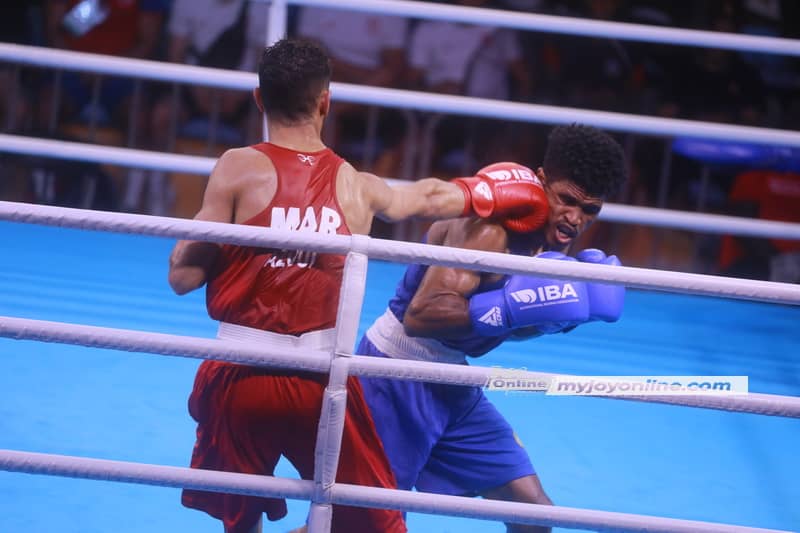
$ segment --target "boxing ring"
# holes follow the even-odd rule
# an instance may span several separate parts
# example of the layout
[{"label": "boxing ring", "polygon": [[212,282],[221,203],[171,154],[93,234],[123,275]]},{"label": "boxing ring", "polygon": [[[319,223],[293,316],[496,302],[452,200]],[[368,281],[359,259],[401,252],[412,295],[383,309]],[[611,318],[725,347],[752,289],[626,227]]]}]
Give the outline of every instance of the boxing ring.
[{"label": "boxing ring", "polygon": [[[408,511],[599,530],[630,531],[696,531],[795,530],[800,524],[796,503],[800,470],[793,447],[800,441],[800,364],[795,360],[800,286],[622,267],[547,261],[353,236],[325,236],[139,215],[97,212],[0,202],[0,229],[6,249],[1,273],[0,336],[22,342],[0,341],[7,369],[1,378],[0,448],[0,469],[11,471],[0,476],[5,517],[22,515],[9,530],[34,529],[61,517],[60,530],[152,529],[219,530],[219,524],[195,511],[180,510],[176,492],[149,487],[23,476],[30,473],[168,487],[187,487],[311,500],[311,531],[325,531],[327,502],[403,509]],[[553,499],[575,507],[546,507],[350,486],[333,483],[341,426],[341,387],[348,373],[484,386],[494,368],[536,368],[531,377],[554,373],[668,375],[693,374],[751,375],[751,389],[770,391],[735,397],[650,397],[627,401],[592,398],[552,398],[495,394],[490,397],[517,430]],[[623,320],[618,325],[589,324],[568,335],[504,347],[472,367],[351,357],[356,338],[384,308],[402,267],[383,263],[367,260],[434,263],[508,273],[531,273],[563,278],[600,280],[634,287]],[[348,254],[334,353],[270,353],[257,347],[215,339],[199,293],[176,299],[165,285],[170,240],[137,238],[126,233]],[[214,359],[331,373],[331,393],[324,404],[315,480],[286,479],[286,469],[275,478],[200,471],[162,464],[185,465],[191,447],[192,427],[184,405],[198,359]],[[446,99],[447,110],[520,119],[519,108],[534,122],[582,121],[614,129],[665,134],[697,132],[697,124],[550,108],[544,118],[536,114],[543,107],[456,99]],[[2,149],[166,169],[208,171],[210,160],[4,136],[0,136]],[[609,206],[602,218],[713,232],[800,238],[799,225],[748,221]],[[145,77],[155,78],[158,65],[0,45],[0,57],[63,66],[67,58],[82,69],[146,68]],[[706,124],[703,135],[716,138],[800,146],[800,133]],[[397,91],[340,86],[332,91],[345,99],[396,103]],[[411,515],[410,530],[487,530],[486,522],[426,522],[421,515]],[[309,504],[300,504],[276,530],[293,528],[303,521]],[[252,75],[233,73],[216,80],[230,87],[254,84]],[[115,503],[104,519],[86,518],[91,505],[103,506],[110,493]],[[36,517],[37,503],[50,509],[66,499],[72,512]],[[177,79],[186,72],[205,82],[208,69],[168,66]],[[143,358],[141,353],[176,355],[182,358]],[[681,492],[667,498],[662,486]],[[445,102],[432,96],[432,109]],[[408,7],[406,2],[375,2]],[[85,414],[101,414],[94,423]]]}]

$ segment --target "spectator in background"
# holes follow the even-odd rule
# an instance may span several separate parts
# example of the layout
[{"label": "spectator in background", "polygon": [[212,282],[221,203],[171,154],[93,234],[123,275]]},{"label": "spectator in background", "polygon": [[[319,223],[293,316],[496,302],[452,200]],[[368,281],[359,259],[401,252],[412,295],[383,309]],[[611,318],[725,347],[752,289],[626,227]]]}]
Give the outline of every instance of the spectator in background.
[{"label": "spectator in background", "polygon": [[[42,0],[43,43],[48,46],[71,51],[146,59],[154,59],[170,0]],[[55,70],[47,72],[38,83],[33,121],[36,134],[87,142],[97,142],[100,135],[103,144],[124,144],[125,127],[137,117],[129,112],[138,79],[80,72]],[[36,202],[110,209],[118,208],[117,189],[112,175],[97,167],[78,163],[66,165],[44,160],[35,161],[30,173],[33,178]]]},{"label": "spectator in background", "polygon": [[[17,64],[5,64],[0,64],[0,123],[0,131],[7,133],[22,133],[31,128],[30,113],[35,92],[38,70],[27,69]],[[0,42],[26,45],[39,44],[40,25],[35,24],[41,19],[38,12],[40,2],[10,2],[4,6],[0,20]],[[22,154],[0,153],[0,198],[7,200],[32,201],[35,199],[31,187],[31,176],[30,159]]]},{"label": "spectator in background", "polygon": [[[496,28],[439,20],[426,20],[419,23],[414,30],[409,49],[410,78],[412,85],[437,93],[457,94],[489,99],[510,100],[514,94],[519,100],[530,94],[530,76],[528,68],[523,59],[516,32],[503,28]],[[489,0],[458,0],[460,6],[483,7]]]},{"label": "spectator in background", "polygon": [[[665,102],[666,90],[671,82],[670,77],[681,69],[688,59],[684,48],[656,43],[629,41],[625,45],[637,70],[635,77],[640,87],[642,97],[638,113],[668,117],[675,117],[678,111],[675,103],[667,99]],[[630,4],[628,8],[620,13],[626,22],[667,27],[688,26],[688,15],[682,5],[670,4],[656,0],[639,0]]]},{"label": "spectator in background", "polygon": [[[628,44],[618,40],[605,38],[590,38],[566,36],[559,39],[561,103],[573,107],[626,112],[637,112],[641,100],[643,83],[641,66],[637,62]],[[583,0],[576,9],[562,10],[559,14],[588,18],[605,21],[616,21],[626,17],[625,6],[623,0]]]},{"label": "spectator in background", "polygon": [[[771,127],[788,127],[796,130],[796,124],[787,123],[783,125],[784,119],[791,113],[787,113],[797,101],[797,95],[800,90],[800,62],[797,58],[776,54],[743,53],[742,58],[747,64],[758,71],[767,89],[766,107],[767,115],[764,125]],[[774,37],[788,37],[791,33],[791,23],[797,24],[796,20],[792,21],[792,17],[800,16],[800,12],[792,14],[791,3],[796,11],[798,3],[778,0],[743,0],[740,5],[740,23],[741,33]]]},{"label": "spectator in background", "polygon": [[[301,7],[298,16],[297,35],[317,41],[327,49],[331,58],[333,73],[332,81],[380,87],[400,88],[404,86],[407,67],[405,54],[409,25],[407,18],[369,13],[314,7]],[[346,157],[362,160],[362,167],[381,173],[382,169],[373,168],[371,159],[390,154],[396,146],[404,131],[404,119],[400,113],[390,110],[382,110],[357,104],[337,103],[328,124],[326,133],[327,141]],[[369,121],[377,122],[377,139],[369,139]]]},{"label": "spectator in background", "polygon": [[332,59],[333,72],[336,80],[346,83],[387,87],[395,87],[401,84],[405,70],[405,61],[404,50],[407,38],[408,22],[405,18],[360,12],[354,12],[335,9],[305,7],[300,11],[297,32],[300,36],[316,40],[329,49]]},{"label": "spectator in background", "polygon": [[[242,0],[174,0],[168,26],[168,61],[214,68],[253,71],[266,41],[267,4]],[[225,124],[238,130],[239,136],[229,140],[233,143],[243,143],[243,118],[252,110],[250,94],[246,91],[224,90],[194,85],[189,87],[179,104],[181,119],[207,118],[212,114],[214,106],[218,106],[219,117]],[[153,133],[168,132],[173,103],[170,99],[163,99],[158,102],[153,114]]]},{"label": "spectator in background", "polygon": [[[729,207],[731,214],[766,220],[771,220],[800,223],[800,173],[768,170],[755,170],[742,173],[737,176],[729,194]],[[788,240],[724,236],[719,256],[718,267],[722,274],[737,277],[796,283],[800,283],[800,242]],[[800,161],[795,161],[795,165],[800,167]]]},{"label": "spectator in background", "polygon": [[[174,0],[168,24],[167,61],[215,68],[254,71],[266,40],[267,4],[245,0]],[[249,117],[256,114],[249,92],[192,85],[183,89],[176,99],[172,93],[163,93],[156,98],[149,120],[149,127],[151,147],[158,150],[171,150],[175,134],[206,139],[210,136],[225,144],[235,145],[246,142]],[[162,171],[150,171],[149,178],[144,171],[131,172],[122,208],[131,211],[138,210],[145,184],[149,184],[145,210],[153,214],[163,215],[169,212],[172,192]]]},{"label": "spectator in background", "polygon": [[[0,127],[4,131],[18,131],[25,128],[25,123],[31,108],[29,95],[32,91],[33,79],[17,65],[1,65],[0,70],[0,91],[3,96],[0,100]],[[3,15],[0,19],[0,41],[4,42],[29,45],[37,44],[35,35],[38,29],[34,23],[33,17],[37,2],[12,2],[3,7]]]},{"label": "spectator in background", "polygon": [[[557,34],[534,31],[518,31],[517,36],[521,49],[524,63],[533,67],[528,69],[528,75],[530,88],[536,88],[523,95],[524,88],[515,95],[520,99],[543,104],[552,104],[557,101],[562,89],[559,79],[560,58],[556,42]],[[515,10],[530,13],[553,14],[556,9],[552,0],[498,0],[498,8],[505,10]],[[546,133],[542,132],[542,144],[545,144]],[[485,7],[492,7],[489,3]]]},{"label": "spectator in background", "polygon": [[[76,51],[146,59],[154,58],[169,0],[47,0],[45,6],[45,21],[46,43],[51,47]],[[135,84],[131,79],[72,72],[64,72],[61,79],[61,104],[65,118],[118,126],[127,122],[127,111]],[[57,110],[51,108],[53,83],[46,85],[40,101],[39,124],[52,133],[53,115]],[[98,101],[93,105],[93,93],[98,89]],[[95,82],[100,86],[95,89]]]},{"label": "spectator in background", "polygon": [[[697,120],[761,126],[765,116],[766,92],[760,73],[745,62],[739,53],[726,50],[705,48],[691,53],[677,70],[671,73],[671,89],[666,97],[673,99],[677,108],[678,116]],[[729,2],[711,14],[709,30],[736,33],[738,29],[735,10]]]},{"label": "spectator in background", "polygon": [[[409,48],[410,80],[413,87],[432,92],[501,100],[527,100],[531,92],[530,68],[524,59],[517,35],[513,30],[438,20],[420,21],[414,30]],[[441,170],[465,174],[485,161],[474,161],[469,145],[481,145],[481,157],[490,160],[508,159],[512,156],[497,152],[509,144],[507,125],[492,121],[460,117],[447,118],[440,124],[436,139],[437,150],[443,159]],[[459,0],[458,5],[472,7],[486,7],[489,0]],[[433,120],[438,120],[441,116],[434,116]]]}]

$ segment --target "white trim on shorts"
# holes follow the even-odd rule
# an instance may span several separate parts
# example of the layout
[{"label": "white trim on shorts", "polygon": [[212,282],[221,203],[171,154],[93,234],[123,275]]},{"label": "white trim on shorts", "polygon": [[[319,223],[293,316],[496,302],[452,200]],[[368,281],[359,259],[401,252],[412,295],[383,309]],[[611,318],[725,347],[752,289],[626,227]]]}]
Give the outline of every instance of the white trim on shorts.
[{"label": "white trim on shorts", "polygon": [[333,351],[335,344],[335,332],[333,328],[308,332],[298,336],[277,333],[224,322],[220,322],[216,338],[250,343],[257,342],[276,349],[293,348],[328,351]]},{"label": "white trim on shorts", "polygon": [[391,310],[387,309],[385,313],[375,321],[366,333],[367,338],[385,355],[391,358],[448,363],[466,363],[466,354],[462,352],[448,347],[439,341],[431,338],[411,337],[406,334],[404,327]]}]

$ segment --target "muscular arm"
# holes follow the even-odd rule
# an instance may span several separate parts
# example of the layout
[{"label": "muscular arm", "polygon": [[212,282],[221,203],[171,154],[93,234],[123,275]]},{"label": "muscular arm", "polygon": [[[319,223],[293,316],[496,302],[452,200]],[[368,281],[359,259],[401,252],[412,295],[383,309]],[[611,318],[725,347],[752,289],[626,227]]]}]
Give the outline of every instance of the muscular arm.
[{"label": "muscular arm", "polygon": [[429,178],[394,187],[379,177],[369,173],[356,171],[350,164],[345,163],[340,168],[337,178],[337,197],[345,215],[348,226],[351,232],[359,234],[369,233],[374,216],[390,222],[394,222],[414,217],[432,219],[442,219],[459,217],[463,213],[466,203],[465,194],[458,185],[433,178]]},{"label": "muscular arm", "polygon": [[[469,313],[469,297],[478,290],[484,275],[477,271],[439,266],[430,266],[427,271],[407,310],[403,321],[406,332],[412,336],[439,338],[451,338],[469,333],[472,329]],[[469,219],[460,219],[435,224],[430,231],[431,243],[455,247],[487,251],[505,252],[507,244],[507,233],[500,225],[483,220]]]},{"label": "muscular arm", "polygon": [[[219,251],[219,245],[215,243],[181,240],[176,245],[170,255],[168,281],[175,293],[181,295],[196,289],[204,285]],[[220,159],[211,174],[205,191],[201,209],[194,218],[200,220],[233,223],[235,199],[232,173],[236,171],[234,159],[228,151]]]},{"label": "muscular arm", "polygon": [[434,178],[428,178],[404,185],[391,187],[383,180],[371,175],[367,175],[366,187],[368,196],[371,201],[373,210],[378,217],[386,221],[392,222],[414,217],[432,219],[457,218],[463,213],[465,201],[464,194],[460,188],[454,184]]}]

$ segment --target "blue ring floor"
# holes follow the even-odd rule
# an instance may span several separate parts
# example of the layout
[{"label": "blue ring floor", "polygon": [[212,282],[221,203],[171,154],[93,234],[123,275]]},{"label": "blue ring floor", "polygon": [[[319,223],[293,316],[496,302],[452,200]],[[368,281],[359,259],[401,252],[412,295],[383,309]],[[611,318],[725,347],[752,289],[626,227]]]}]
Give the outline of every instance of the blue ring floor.
[{"label": "blue ring floor", "polygon": [[[613,400],[486,392],[519,433],[552,499],[559,505],[790,530],[800,530],[800,420]],[[179,466],[187,466],[194,439],[194,425],[185,408],[198,360],[4,339],[0,339],[0,448]],[[749,375],[750,391],[800,396],[800,308],[796,307],[629,290],[623,319],[615,325],[591,323],[569,333],[503,346],[475,364],[587,375]],[[167,261],[173,240],[0,223],[0,314],[11,316],[213,338],[216,326],[205,314],[203,290],[178,298],[166,283]],[[178,489],[0,472],[0,532],[220,532],[219,521],[180,506]],[[404,266],[371,261],[361,332],[383,311]],[[501,523],[412,513],[408,524],[411,532],[502,532]],[[289,501],[289,516],[278,523],[265,522],[264,531],[287,531],[304,523],[308,502]],[[276,475],[296,477],[292,467],[282,463]]]}]

